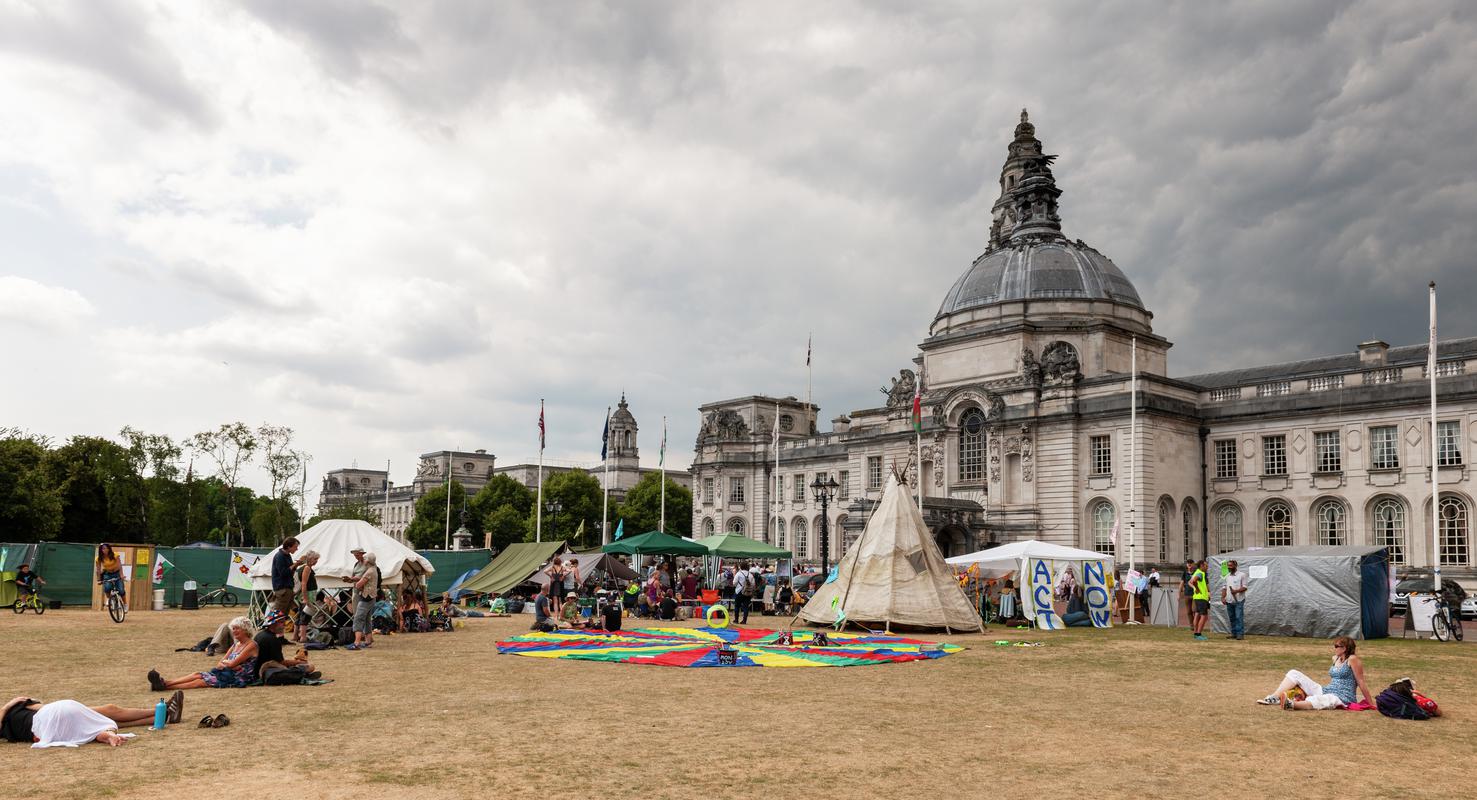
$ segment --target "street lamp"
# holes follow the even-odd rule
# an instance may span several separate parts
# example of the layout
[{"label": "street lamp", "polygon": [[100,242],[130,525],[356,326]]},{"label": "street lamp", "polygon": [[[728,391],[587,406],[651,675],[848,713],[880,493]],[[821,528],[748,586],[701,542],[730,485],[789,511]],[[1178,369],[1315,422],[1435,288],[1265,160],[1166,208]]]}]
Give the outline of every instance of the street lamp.
[{"label": "street lamp", "polygon": [[815,479],[810,485],[815,501],[820,504],[822,509],[820,533],[820,545],[822,553],[822,575],[829,575],[829,548],[828,505],[838,490],[839,484],[830,476],[823,476],[818,473]]},{"label": "street lamp", "polygon": [[557,525],[557,514],[563,510],[562,503],[556,500],[545,503],[544,509],[554,517],[551,523],[551,538],[555,535],[554,531]]}]

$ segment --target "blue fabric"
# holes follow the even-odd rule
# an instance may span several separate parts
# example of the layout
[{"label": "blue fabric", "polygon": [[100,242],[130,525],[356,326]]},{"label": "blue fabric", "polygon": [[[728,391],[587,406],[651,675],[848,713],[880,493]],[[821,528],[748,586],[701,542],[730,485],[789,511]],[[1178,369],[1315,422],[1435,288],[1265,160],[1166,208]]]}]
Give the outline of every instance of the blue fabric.
[{"label": "blue fabric", "polygon": [[1245,602],[1225,604],[1227,612],[1230,630],[1231,634],[1237,638],[1244,637],[1244,622]]},{"label": "blue fabric", "polygon": [[291,589],[293,584],[292,575],[292,556],[279,549],[273,557],[272,566],[272,589],[275,591],[283,589]]},{"label": "blue fabric", "polygon": [[1324,691],[1335,695],[1347,705],[1355,703],[1357,686],[1352,668],[1346,661],[1334,664],[1329,671],[1330,683],[1324,687]]},{"label": "blue fabric", "polygon": [[1361,627],[1363,638],[1367,639],[1387,637],[1389,620],[1388,611],[1389,594],[1388,573],[1388,551],[1382,550],[1365,556],[1361,561],[1360,572]]}]

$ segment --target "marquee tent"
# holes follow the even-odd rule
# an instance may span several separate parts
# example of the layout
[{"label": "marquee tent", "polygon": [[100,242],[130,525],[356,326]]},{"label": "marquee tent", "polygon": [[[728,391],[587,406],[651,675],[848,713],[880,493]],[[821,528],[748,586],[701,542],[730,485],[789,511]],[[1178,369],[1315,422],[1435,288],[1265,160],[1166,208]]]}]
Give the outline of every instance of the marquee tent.
[{"label": "marquee tent", "polygon": [[547,561],[567,549],[566,542],[559,540],[543,542],[523,542],[511,544],[476,575],[462,584],[459,591],[489,594],[503,594],[533,577]]},{"label": "marquee tent", "polygon": [[[1017,583],[1022,595],[1022,609],[1026,617],[1040,627],[1057,627],[1045,612],[1050,609],[1054,578],[1067,566],[1073,566],[1075,575],[1086,589],[1089,576],[1104,578],[1112,574],[1114,557],[1108,554],[1034,540],[1026,540],[949,558],[947,564],[958,567],[977,567],[982,575],[1003,575],[1014,571],[1018,575]],[[1097,604],[1095,624],[1106,627],[1109,604],[1104,580],[1104,592],[1093,591],[1089,597],[1089,605]],[[1027,572],[1032,563],[1044,564],[1046,571],[1038,580]],[[1037,602],[1040,604],[1046,623],[1036,621]],[[1087,567],[1094,564],[1098,567],[1090,573]],[[1031,600],[1044,589],[1036,603]]]},{"label": "marquee tent", "polygon": [[632,555],[685,555],[702,556],[710,554],[708,548],[695,541],[678,537],[659,531],[651,531],[633,536],[628,536],[603,546],[601,550],[606,553]]},{"label": "marquee tent", "polygon": [[775,547],[739,534],[731,533],[722,533],[696,540],[697,543],[706,547],[711,555],[734,558],[788,559],[794,556],[787,548]]},{"label": "marquee tent", "polygon": [[[375,554],[384,585],[397,585],[412,577],[430,575],[436,570],[430,561],[366,521],[333,519],[323,521],[309,528],[297,537],[300,543],[297,557],[312,549],[322,556],[315,570],[320,588],[335,589],[348,586],[356,563],[352,550],[358,547]],[[275,548],[258,560],[249,573],[255,590],[271,590],[271,564],[279,548]]]},{"label": "marquee tent", "polygon": [[1114,559],[1112,555],[1034,540],[1026,540],[949,558],[945,561],[950,565],[967,567],[978,563],[981,572],[1004,573],[1023,570],[1025,561],[1029,559],[1063,562],[1103,561],[1111,565]]},{"label": "marquee tent", "polygon": [[1386,548],[1367,546],[1301,546],[1259,548],[1215,555],[1208,559],[1212,626],[1216,632],[1229,632],[1226,610],[1219,600],[1224,582],[1220,564],[1234,560],[1238,562],[1238,571],[1248,578],[1244,614],[1244,629],[1247,634],[1330,638],[1344,635],[1362,639],[1388,637],[1389,601],[1388,554]]},{"label": "marquee tent", "polygon": [[801,610],[799,617],[814,624],[835,624],[843,620],[963,630],[983,630],[982,620],[955,579],[910,495],[894,476],[889,478],[883,496],[856,543],[849,549],[837,567],[837,578],[822,585]]}]

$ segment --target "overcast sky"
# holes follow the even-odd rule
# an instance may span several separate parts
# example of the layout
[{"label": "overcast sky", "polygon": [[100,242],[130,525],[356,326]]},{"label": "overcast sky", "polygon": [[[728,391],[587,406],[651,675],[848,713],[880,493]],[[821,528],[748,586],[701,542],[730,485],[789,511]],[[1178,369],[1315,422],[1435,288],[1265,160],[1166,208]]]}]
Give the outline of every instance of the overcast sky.
[{"label": "overcast sky", "polygon": [[549,460],[596,462],[604,412],[625,390],[640,424],[643,461],[655,466],[662,414],[670,417],[670,465],[689,463],[701,403],[756,393],[804,396],[806,334],[814,332],[814,397],[824,417],[879,404],[878,388],[910,362],[945,292],[985,246],[999,168],[1022,106],[1057,163],[1065,232],[1102,250],[1132,279],[1168,339],[1173,376],[1344,352],[1371,336],[1399,345],[1424,341],[1427,280],[1440,282],[1443,338],[1477,335],[1477,6],[1460,2],[1022,3],[361,3],[357,2],[133,3],[0,0],[0,320],[6,363],[0,422],[56,437],[115,433],[125,424],[178,437],[231,420],[291,425],[313,457],[311,486],[327,468],[392,465],[392,480],[408,482],[419,452],[487,447],[503,465],[536,460],[538,398],[548,398]]}]

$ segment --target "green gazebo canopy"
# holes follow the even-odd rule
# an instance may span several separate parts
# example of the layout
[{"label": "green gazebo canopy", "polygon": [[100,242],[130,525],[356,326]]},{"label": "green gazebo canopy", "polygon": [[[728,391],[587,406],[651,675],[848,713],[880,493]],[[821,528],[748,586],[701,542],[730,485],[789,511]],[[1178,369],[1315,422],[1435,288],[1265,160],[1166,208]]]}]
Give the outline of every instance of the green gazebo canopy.
[{"label": "green gazebo canopy", "polygon": [[603,546],[601,550],[606,553],[633,555],[689,555],[700,556],[710,554],[710,550],[700,542],[691,541],[656,530],[633,536],[629,536]]},{"label": "green gazebo canopy", "polygon": [[792,553],[787,549],[769,545],[736,533],[722,533],[696,540],[698,544],[705,546],[712,555],[728,557],[772,559],[777,558],[793,558]]}]

